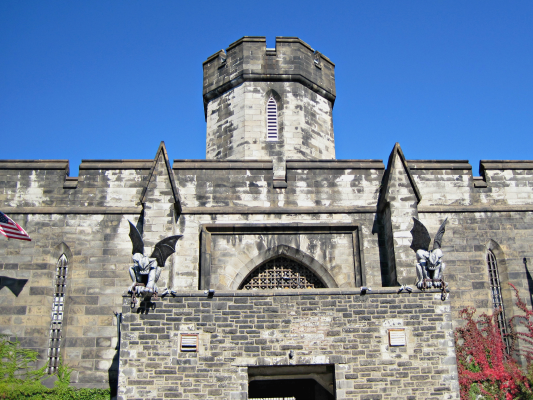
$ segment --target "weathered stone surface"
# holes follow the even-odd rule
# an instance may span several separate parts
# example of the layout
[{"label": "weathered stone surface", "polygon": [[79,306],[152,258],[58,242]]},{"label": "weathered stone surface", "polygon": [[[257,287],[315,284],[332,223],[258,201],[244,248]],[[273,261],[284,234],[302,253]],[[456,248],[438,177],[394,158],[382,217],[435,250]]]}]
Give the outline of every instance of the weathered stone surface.
[{"label": "weathered stone surface", "polygon": [[[333,159],[335,155],[333,132],[332,111],[335,93],[334,65],[325,57],[316,53],[307,44],[296,38],[276,37],[276,51],[267,51],[265,37],[245,37],[229,46],[227,53],[218,53],[204,61],[204,101],[206,109],[207,133],[207,147],[206,154],[208,159],[230,159],[273,158],[275,176],[281,180],[285,178],[285,159]],[[267,140],[266,129],[267,122],[266,105],[271,96],[276,100],[278,116],[278,140],[272,141]]]},{"label": "weathered stone surface", "polygon": [[[278,38],[275,51],[265,49],[264,38],[248,38],[229,46],[224,67],[219,53],[204,63],[204,95],[208,112],[207,160],[176,160],[171,169],[163,144],[153,160],[82,160],[79,177],[69,177],[67,160],[0,160],[0,209],[22,226],[32,237],[32,242],[4,241],[0,249],[0,332],[39,352],[39,365],[46,363],[57,262],[63,253],[68,260],[61,354],[74,371],[73,379],[78,386],[106,387],[116,381],[118,370],[117,321],[113,313],[122,310],[122,295],[131,282],[127,272],[131,259],[128,219],[143,231],[147,254],[160,239],[175,234],[183,235],[163,270],[159,285],[176,290],[181,295],[158,302],[155,312],[140,313],[124,310],[122,359],[128,360],[121,373],[129,386],[122,394],[128,398],[246,398],[246,365],[288,363],[287,352],[293,350],[299,363],[335,363],[338,398],[425,398],[426,375],[435,389],[427,396],[438,397],[455,390],[456,379],[446,366],[454,366],[454,357],[446,352],[437,354],[430,337],[447,345],[454,325],[460,324],[459,311],[467,305],[491,314],[493,307],[487,264],[488,251],[496,256],[507,318],[517,314],[509,284],[513,283],[530,304],[533,291],[533,163],[529,161],[482,160],[480,177],[472,177],[472,167],[464,160],[406,160],[397,144],[385,169],[382,160],[335,160],[331,111],[335,93],[333,64],[320,54],[321,66],[314,66],[315,52],[296,38]],[[449,218],[442,244],[451,299],[441,304],[431,294],[393,295],[383,289],[397,291],[399,283],[414,285],[416,257],[410,246],[413,215],[418,217],[433,236],[444,219]],[[279,255],[290,256],[312,270],[330,287],[323,292],[276,295],[235,290],[257,265]],[[417,347],[411,358],[400,350],[384,359],[381,320],[403,319]],[[279,96],[280,142],[265,142],[264,100],[275,91]],[[176,354],[176,334],[200,331],[202,342],[212,347],[198,356]],[[360,285],[373,288],[371,297],[353,293]],[[215,289],[215,298],[201,297],[198,289]],[[213,376],[223,370],[230,379],[221,383]],[[231,80],[242,75],[244,81],[234,86]],[[308,81],[289,77],[298,73]],[[432,363],[436,360],[446,367],[438,368]]]},{"label": "weathered stone surface", "polygon": [[[392,398],[428,398],[431,393],[438,391],[440,396],[459,399],[452,331],[443,326],[451,319],[449,301],[441,302],[439,293],[419,293],[398,295],[394,292],[366,295],[356,291],[339,293],[329,290],[313,290],[307,295],[293,291],[274,291],[257,293],[239,292],[243,296],[235,297],[235,292],[225,292],[208,299],[202,292],[188,292],[179,297],[157,301],[152,309],[146,310],[147,315],[162,316],[162,323],[182,315],[181,310],[172,306],[176,300],[188,305],[193,315],[201,313],[207,306],[214,321],[207,324],[200,321],[176,324],[168,323],[155,334],[147,334],[154,329],[136,313],[130,311],[126,297],[123,310],[129,322],[123,324],[123,336],[121,348],[119,399],[159,398],[170,392],[180,393],[179,398],[190,399],[201,397],[226,399],[231,398],[247,398],[248,367],[263,365],[274,366],[335,364],[335,393],[338,400],[375,398],[385,392]],[[180,352],[180,336],[184,333],[197,333],[199,337],[199,352]],[[389,347],[388,329],[405,329],[407,344],[403,347]],[[423,305],[425,312],[414,321],[409,315],[410,307]],[[358,317],[343,317],[343,310],[358,312]],[[239,307],[237,313],[225,311],[226,304],[230,310],[242,305],[244,300],[247,307]],[[444,332],[442,340],[434,340],[435,331]],[[150,363],[139,359],[141,353]],[[274,313],[270,304],[276,304]],[[385,311],[378,315],[377,309]]]}]

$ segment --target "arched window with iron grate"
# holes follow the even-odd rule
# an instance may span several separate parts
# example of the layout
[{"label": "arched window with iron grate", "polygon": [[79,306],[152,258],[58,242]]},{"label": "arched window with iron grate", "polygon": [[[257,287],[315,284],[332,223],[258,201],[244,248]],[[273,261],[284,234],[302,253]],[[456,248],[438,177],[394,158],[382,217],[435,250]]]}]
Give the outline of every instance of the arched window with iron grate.
[{"label": "arched window with iron grate", "polygon": [[501,335],[505,345],[509,352],[510,340],[509,342],[507,322],[505,315],[505,310],[502,295],[502,291],[498,268],[497,260],[492,250],[488,249],[486,257],[492,301],[494,310],[499,310],[498,318],[497,320]]},{"label": "arched window with iron grate", "polygon": [[270,260],[260,265],[252,271],[240,286],[239,289],[248,290],[292,289],[303,289],[326,288],[326,286],[319,277],[314,274],[310,269],[296,261],[285,257],[280,256]]},{"label": "arched window with iron grate", "polygon": [[48,355],[48,367],[47,372],[50,374],[57,372],[57,368],[60,360],[60,350],[62,334],[62,327],[64,319],[64,310],[66,290],[66,283],[68,268],[68,260],[64,253],[62,254],[59,259],[56,266],[56,277],[54,287],[54,295],[52,308]]}]

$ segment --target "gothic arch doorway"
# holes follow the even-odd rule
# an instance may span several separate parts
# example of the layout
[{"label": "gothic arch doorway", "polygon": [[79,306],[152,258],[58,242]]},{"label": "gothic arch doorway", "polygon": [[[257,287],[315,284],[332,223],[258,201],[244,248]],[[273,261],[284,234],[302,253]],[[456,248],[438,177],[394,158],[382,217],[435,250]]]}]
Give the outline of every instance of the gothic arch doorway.
[{"label": "gothic arch doorway", "polygon": [[325,288],[326,286],[319,277],[303,264],[289,258],[282,256],[278,256],[261,264],[250,273],[239,287],[240,290],[258,290],[281,289],[302,289]]},{"label": "gothic arch doorway", "polygon": [[265,250],[249,260],[246,264],[241,267],[230,285],[230,290],[238,290],[242,288],[243,282],[247,282],[248,278],[254,273],[256,269],[269,261],[279,257],[283,257],[295,261],[311,271],[314,276],[318,277],[319,281],[322,282],[324,288],[337,288],[339,287],[335,280],[328,270],[314,258],[298,249],[285,245],[279,245]]}]

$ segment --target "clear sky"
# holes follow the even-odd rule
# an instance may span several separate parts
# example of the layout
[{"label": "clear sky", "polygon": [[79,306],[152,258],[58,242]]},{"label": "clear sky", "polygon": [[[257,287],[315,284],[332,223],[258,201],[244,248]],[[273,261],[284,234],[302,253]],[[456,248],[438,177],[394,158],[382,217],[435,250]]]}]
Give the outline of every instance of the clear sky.
[{"label": "clear sky", "polygon": [[243,36],[267,36],[267,47],[274,47],[276,36],[298,36],[336,63],[337,98],[334,109],[334,127],[338,159],[387,159],[395,142],[400,142],[407,159],[469,159],[477,176],[479,159],[533,159],[533,1],[452,1],[448,0],[394,1],[203,1],[39,1],[1,0],[0,5],[0,134],[4,159],[70,159],[71,176],[77,176],[80,159],[112,159],[153,158],[160,140],[165,140],[170,159],[205,159],[205,123],[202,98],[202,62],[209,56]]}]

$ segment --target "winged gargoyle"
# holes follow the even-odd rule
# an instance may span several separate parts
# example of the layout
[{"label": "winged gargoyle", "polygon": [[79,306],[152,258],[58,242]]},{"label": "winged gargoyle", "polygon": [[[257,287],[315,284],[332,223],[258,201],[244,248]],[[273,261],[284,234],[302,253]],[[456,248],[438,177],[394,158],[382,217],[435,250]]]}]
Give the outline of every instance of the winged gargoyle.
[{"label": "winged gargoyle", "polygon": [[129,235],[131,239],[133,247],[132,253],[134,265],[128,269],[133,283],[128,289],[128,293],[146,298],[148,298],[158,294],[158,288],[156,284],[161,274],[162,269],[165,265],[167,258],[175,252],[175,246],[178,240],[183,235],[170,236],[160,241],[156,244],[150,257],[144,256],[144,243],[141,235],[135,226],[129,221],[130,227],[130,231]]},{"label": "winged gargoyle", "polygon": [[433,249],[429,252],[429,247],[431,240],[429,233],[425,226],[418,219],[414,218],[414,226],[410,232],[413,239],[410,247],[416,252],[417,263],[416,267],[417,275],[417,282],[416,284],[419,289],[424,289],[433,287],[440,288],[447,286],[443,279],[443,273],[445,268],[445,264],[442,260],[443,254],[441,247],[442,238],[445,232],[445,226],[447,222],[447,218],[444,220],[436,234],[433,243]]}]

